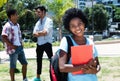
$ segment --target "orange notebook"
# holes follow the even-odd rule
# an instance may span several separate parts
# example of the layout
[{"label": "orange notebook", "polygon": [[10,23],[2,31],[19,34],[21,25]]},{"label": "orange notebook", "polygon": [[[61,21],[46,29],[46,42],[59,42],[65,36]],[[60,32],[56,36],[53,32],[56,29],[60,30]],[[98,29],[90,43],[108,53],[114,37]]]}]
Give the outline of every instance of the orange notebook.
[{"label": "orange notebook", "polygon": [[[92,45],[81,45],[79,46],[72,46],[71,49],[71,56],[72,64],[75,65],[85,64],[89,62],[91,58],[92,60],[93,56],[93,49]],[[80,71],[74,72],[72,73],[75,74],[82,74],[82,73],[81,69]]]}]

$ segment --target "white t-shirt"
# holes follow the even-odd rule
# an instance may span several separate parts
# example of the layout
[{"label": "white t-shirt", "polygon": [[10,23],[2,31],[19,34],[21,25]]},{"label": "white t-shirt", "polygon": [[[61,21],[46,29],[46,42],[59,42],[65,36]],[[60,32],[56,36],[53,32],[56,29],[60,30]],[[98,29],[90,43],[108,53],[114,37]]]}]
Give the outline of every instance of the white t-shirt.
[{"label": "white t-shirt", "polygon": [[52,43],[52,39],[53,29],[53,22],[50,18],[46,17],[44,17],[42,21],[42,22],[41,24],[41,19],[38,20],[34,28],[33,33],[33,34],[38,31],[46,30],[47,31],[47,35],[43,36],[39,36],[38,39],[37,44],[40,45],[44,44],[48,42],[48,43]]},{"label": "white t-shirt", "polygon": [[17,25],[16,26],[12,26],[12,29],[14,29],[14,39],[15,41],[13,43],[14,45],[19,46],[21,45],[19,37],[19,31]]}]

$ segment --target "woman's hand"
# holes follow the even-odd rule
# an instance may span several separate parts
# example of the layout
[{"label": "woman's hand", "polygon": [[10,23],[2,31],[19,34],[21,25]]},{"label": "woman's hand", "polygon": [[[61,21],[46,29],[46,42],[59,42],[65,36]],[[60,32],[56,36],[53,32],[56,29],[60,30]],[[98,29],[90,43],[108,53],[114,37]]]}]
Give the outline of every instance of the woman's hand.
[{"label": "woman's hand", "polygon": [[84,63],[83,68],[80,69],[84,72],[82,73],[89,74],[96,74],[98,72],[97,69],[97,65],[98,65],[96,60],[95,59],[91,59],[88,63],[89,64],[85,64]]}]

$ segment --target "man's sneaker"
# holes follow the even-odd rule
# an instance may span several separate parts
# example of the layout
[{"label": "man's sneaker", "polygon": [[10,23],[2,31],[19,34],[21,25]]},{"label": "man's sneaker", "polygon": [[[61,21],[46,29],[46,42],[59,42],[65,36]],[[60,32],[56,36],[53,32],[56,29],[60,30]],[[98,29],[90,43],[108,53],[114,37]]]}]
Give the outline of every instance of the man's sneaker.
[{"label": "man's sneaker", "polygon": [[34,78],[33,81],[41,81],[41,79],[39,78]]},{"label": "man's sneaker", "polygon": [[28,81],[28,79],[26,78],[22,81]]}]

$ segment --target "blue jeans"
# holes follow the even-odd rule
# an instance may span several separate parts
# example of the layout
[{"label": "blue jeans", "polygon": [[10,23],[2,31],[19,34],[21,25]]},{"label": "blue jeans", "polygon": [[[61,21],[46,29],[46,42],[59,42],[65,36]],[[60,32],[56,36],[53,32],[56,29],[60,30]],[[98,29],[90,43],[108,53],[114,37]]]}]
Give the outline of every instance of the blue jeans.
[{"label": "blue jeans", "polygon": [[10,68],[16,68],[16,64],[17,60],[23,65],[24,64],[28,64],[26,59],[24,51],[22,46],[18,46],[15,50],[15,52],[14,53],[9,55],[10,59]]}]

